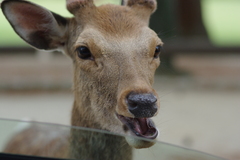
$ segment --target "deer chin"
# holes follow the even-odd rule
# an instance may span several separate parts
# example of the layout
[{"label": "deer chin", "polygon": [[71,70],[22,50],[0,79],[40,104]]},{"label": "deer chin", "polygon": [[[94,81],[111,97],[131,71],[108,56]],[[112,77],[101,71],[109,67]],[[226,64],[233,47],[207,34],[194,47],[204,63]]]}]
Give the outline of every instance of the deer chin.
[{"label": "deer chin", "polygon": [[[121,115],[117,115],[118,119],[126,126],[131,135],[139,137],[139,138],[130,137],[126,137],[126,140],[129,144],[131,146],[138,149],[141,148],[146,148],[150,147],[155,144],[155,140],[158,135],[158,131],[153,122],[150,118],[134,118],[126,117]],[[141,138],[145,138],[147,140],[145,140]]]}]

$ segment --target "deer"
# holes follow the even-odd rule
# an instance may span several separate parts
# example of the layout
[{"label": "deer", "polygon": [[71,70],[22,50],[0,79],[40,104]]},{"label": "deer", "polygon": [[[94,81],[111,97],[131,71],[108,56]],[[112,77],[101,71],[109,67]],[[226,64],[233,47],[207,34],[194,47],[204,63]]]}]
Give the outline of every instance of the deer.
[{"label": "deer", "polygon": [[[63,158],[105,160],[128,160],[132,159],[132,152],[133,148],[148,148],[155,144],[159,132],[151,118],[158,114],[160,107],[160,101],[157,92],[153,89],[154,77],[156,70],[160,64],[160,55],[163,43],[156,33],[149,28],[149,23],[150,17],[157,7],[157,0],[122,0],[121,5],[111,4],[95,5],[93,0],[66,0],[66,8],[74,17],[66,18],[34,3],[22,0],[4,0],[1,4],[2,12],[16,33],[25,41],[36,49],[49,51],[56,50],[62,51],[66,55],[71,58],[73,66],[73,89],[74,99],[71,116],[71,126],[91,128],[126,135],[126,137],[118,137],[109,135],[95,134],[87,134],[83,136],[73,127],[69,133],[61,133],[52,129],[54,127],[46,128],[32,126],[17,134],[12,138],[5,148],[4,152],[8,153],[23,154],[30,154],[44,156],[49,156]],[[56,149],[47,155],[43,150],[52,150],[45,144],[51,144],[51,147]],[[49,137],[51,132],[56,132],[53,137]],[[69,145],[65,140],[69,137]],[[58,137],[67,137],[64,140]],[[40,138],[45,136],[45,140]]]}]

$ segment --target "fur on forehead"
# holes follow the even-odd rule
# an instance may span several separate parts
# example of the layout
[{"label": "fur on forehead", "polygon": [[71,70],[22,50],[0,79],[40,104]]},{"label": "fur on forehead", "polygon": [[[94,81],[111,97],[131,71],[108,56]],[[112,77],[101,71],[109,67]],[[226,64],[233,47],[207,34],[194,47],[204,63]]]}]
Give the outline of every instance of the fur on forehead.
[{"label": "fur on forehead", "polygon": [[76,21],[82,25],[86,27],[91,26],[97,27],[98,30],[109,33],[109,34],[114,33],[123,34],[127,31],[130,35],[129,31],[135,32],[136,31],[143,26],[147,26],[147,24],[140,20],[138,16],[130,9],[126,7],[116,5],[106,4],[108,5],[103,5],[96,8],[95,9],[91,14],[87,12],[88,13],[82,13],[75,17]]},{"label": "fur on forehead", "polygon": [[[121,0],[121,5],[124,6],[128,6],[128,7],[141,9],[148,10],[152,13],[156,10],[157,5],[157,1],[155,0]],[[76,11],[80,9],[91,8],[95,7],[93,0],[66,0],[67,9],[73,14],[75,14]]]},{"label": "fur on forehead", "polygon": [[[120,5],[112,5],[110,4],[104,5],[97,7],[94,5],[93,0],[67,0],[67,9],[75,16],[76,20],[82,24],[87,24],[93,22],[96,24],[97,22],[104,23],[104,25],[110,23],[114,25],[117,24],[121,24],[116,22],[120,21],[123,25],[126,21],[128,25],[131,24],[127,21],[131,21],[136,24],[147,25],[148,25],[151,14],[155,11],[157,4],[156,0],[125,0],[120,7]],[[126,27],[125,25],[123,28]]]}]

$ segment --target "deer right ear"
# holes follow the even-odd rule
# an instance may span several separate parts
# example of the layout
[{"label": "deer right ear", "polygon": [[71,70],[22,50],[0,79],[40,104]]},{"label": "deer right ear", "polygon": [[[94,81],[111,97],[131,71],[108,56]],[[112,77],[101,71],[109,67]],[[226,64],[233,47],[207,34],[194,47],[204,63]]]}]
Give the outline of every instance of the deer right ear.
[{"label": "deer right ear", "polygon": [[24,40],[31,45],[39,49],[43,49],[48,50],[61,48],[65,42],[64,35],[65,37],[65,28],[67,24],[67,19],[64,18],[38,5],[29,2],[16,0],[6,0],[2,2],[1,6],[3,13],[17,34]]}]

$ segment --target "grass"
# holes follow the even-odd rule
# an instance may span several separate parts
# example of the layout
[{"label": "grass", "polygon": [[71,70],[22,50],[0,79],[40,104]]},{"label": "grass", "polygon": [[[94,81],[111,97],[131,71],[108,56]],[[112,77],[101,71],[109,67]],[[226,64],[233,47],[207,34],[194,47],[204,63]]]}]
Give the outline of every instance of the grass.
[{"label": "grass", "polygon": [[[202,0],[203,20],[211,41],[216,45],[221,46],[240,46],[240,0]],[[27,44],[17,36],[1,12],[0,15],[0,46],[26,46]],[[65,8],[65,0],[29,0],[41,5],[61,15],[70,17],[71,16]],[[102,3],[107,3],[113,1],[116,3],[120,3],[119,0],[101,0]]]}]

